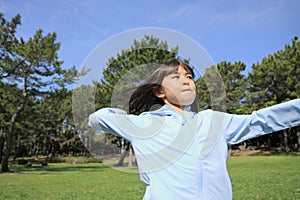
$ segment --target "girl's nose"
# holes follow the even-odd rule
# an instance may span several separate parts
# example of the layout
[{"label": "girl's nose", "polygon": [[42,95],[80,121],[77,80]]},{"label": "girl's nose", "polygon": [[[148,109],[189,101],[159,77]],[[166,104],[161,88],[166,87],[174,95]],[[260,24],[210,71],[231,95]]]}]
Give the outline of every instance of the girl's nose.
[{"label": "girl's nose", "polygon": [[185,77],[183,77],[183,84],[185,85],[189,85],[189,78]]}]

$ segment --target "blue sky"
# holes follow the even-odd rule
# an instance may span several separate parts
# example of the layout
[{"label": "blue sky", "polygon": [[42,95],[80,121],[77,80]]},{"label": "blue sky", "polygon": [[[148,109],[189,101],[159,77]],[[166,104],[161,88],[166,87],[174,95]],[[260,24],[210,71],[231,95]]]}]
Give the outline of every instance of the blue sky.
[{"label": "blue sky", "polygon": [[251,0],[247,1],[239,0],[208,0],[204,1],[198,0],[162,0],[144,1],[134,0],[130,1],[122,0],[101,1],[97,0],[86,0],[82,1],[76,0],[28,0],[24,1],[12,0],[0,0],[0,11],[9,19],[19,13],[22,17],[22,24],[18,29],[18,36],[27,38],[32,36],[38,28],[44,29],[44,33],[56,32],[58,36],[57,41],[62,43],[59,53],[60,60],[64,60],[64,67],[76,66],[80,67],[87,56],[98,44],[119,33],[137,28],[150,27],[158,27],[170,29],[184,34],[190,37],[202,46],[216,63],[224,60],[232,62],[243,61],[249,67],[254,63],[259,62],[266,56],[284,48],[284,44],[290,44],[293,37],[300,35],[300,0]]}]

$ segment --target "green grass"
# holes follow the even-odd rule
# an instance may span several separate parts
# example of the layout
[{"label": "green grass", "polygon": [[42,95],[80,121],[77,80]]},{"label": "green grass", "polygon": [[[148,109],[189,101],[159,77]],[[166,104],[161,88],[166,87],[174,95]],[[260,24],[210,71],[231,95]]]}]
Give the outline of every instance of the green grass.
[{"label": "green grass", "polygon": [[[10,200],[19,199],[30,200],[51,199],[59,200],[76,199],[80,200],[99,199],[103,200],[136,199],[142,199],[144,191],[144,185],[140,182],[138,173],[127,173],[110,168],[102,164],[78,164],[74,165],[70,164],[50,164],[46,167],[42,167],[35,165],[31,168],[16,166],[12,168],[16,172],[7,174],[0,174],[0,200]],[[135,168],[133,171],[138,172]]]},{"label": "green grass", "polygon": [[231,178],[233,190],[233,195],[234,199],[252,200],[256,199],[263,200],[296,200],[296,199],[300,200],[300,156],[294,155],[282,155],[278,156],[258,156],[236,157],[230,158],[228,164],[228,170]]},{"label": "green grass", "polygon": [[[50,164],[46,167],[42,167],[37,164],[30,168],[17,165],[10,168],[14,170],[14,173],[8,173],[0,174],[0,199],[3,200],[25,199],[23,200],[48,199],[65,200],[69,199],[88,200],[92,199],[109,200],[127,200],[142,199],[145,186],[139,179],[139,175],[136,169],[130,169],[131,173],[121,171],[108,167],[103,164]],[[239,199],[243,200],[258,199],[280,199],[300,199],[300,156],[261,156],[233,157],[228,160],[228,168],[231,178],[233,189],[234,200]]]}]

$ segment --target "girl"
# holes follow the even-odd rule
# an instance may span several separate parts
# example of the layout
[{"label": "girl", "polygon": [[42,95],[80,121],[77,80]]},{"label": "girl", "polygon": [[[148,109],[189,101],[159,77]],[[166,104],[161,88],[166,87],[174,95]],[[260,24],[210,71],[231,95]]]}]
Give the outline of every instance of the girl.
[{"label": "girl", "polygon": [[[103,108],[89,116],[89,125],[97,129],[124,137],[131,142],[137,159],[141,179],[147,186],[143,200],[169,200],[232,199],[232,193],[230,179],[226,168],[227,152],[227,144],[235,144],[265,134],[300,125],[300,99],[294,100],[256,111],[249,115],[235,115],[209,110],[198,112],[196,104],[196,88],[193,80],[194,72],[188,64],[176,59],[163,65],[153,72],[145,83],[138,87],[132,95],[129,102],[129,114],[122,110],[111,108]],[[155,110],[157,105],[162,106]]]}]

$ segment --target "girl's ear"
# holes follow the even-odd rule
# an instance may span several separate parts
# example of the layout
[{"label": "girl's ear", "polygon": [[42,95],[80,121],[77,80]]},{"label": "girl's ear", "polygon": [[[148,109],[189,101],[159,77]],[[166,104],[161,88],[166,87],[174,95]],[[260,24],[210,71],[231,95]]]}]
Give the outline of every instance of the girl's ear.
[{"label": "girl's ear", "polygon": [[165,95],[162,89],[163,88],[161,88],[153,90],[154,93],[156,97],[161,98],[161,99],[165,97]]}]

